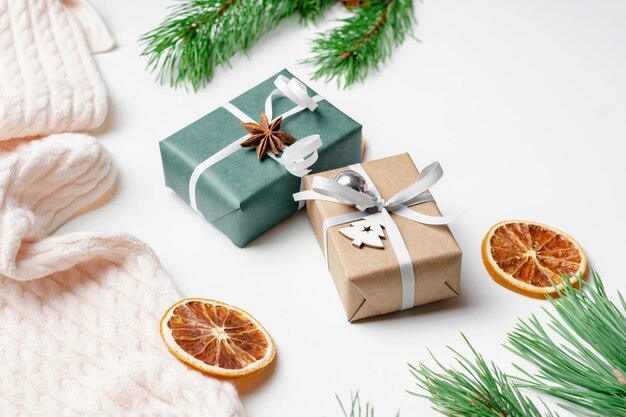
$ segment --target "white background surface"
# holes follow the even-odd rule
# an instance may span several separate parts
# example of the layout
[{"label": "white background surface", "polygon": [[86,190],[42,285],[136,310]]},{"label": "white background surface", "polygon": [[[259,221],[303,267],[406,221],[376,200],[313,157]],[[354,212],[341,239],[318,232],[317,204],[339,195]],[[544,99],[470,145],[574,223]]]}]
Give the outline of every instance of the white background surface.
[{"label": "white background surface", "polygon": [[138,36],[159,23],[170,1],[141,0],[124,2],[94,1],[116,37],[118,48],[95,58],[110,92],[110,120],[96,135],[115,157],[120,173],[118,191],[109,203],[67,224],[60,232],[111,227],[135,234],[152,246],[183,295],[220,299],[251,311],[274,336],[279,350],[275,366],[239,387],[250,417],[339,416],[334,394],[347,395],[356,388],[376,405],[378,417],[390,416],[400,409],[403,416],[436,416],[426,400],[409,396],[404,390],[413,388],[406,362],[430,361],[427,346],[446,363],[452,363],[444,347],[447,343],[462,349],[462,331],[484,355],[508,369],[514,357],[501,346],[517,317],[539,312],[544,302],[525,298],[495,285],[482,266],[479,249],[482,237],[493,223],[513,217],[541,221],[567,231],[582,243],[612,294],[624,286],[626,141],[626,3],[622,1],[426,1],[417,8],[419,42],[408,40],[382,70],[369,76],[366,83],[342,92],[334,84],[310,83],[318,92],[364,125],[368,160],[409,151],[419,168],[436,159],[442,163],[446,175],[432,192],[444,213],[466,212],[451,228],[464,252],[461,297],[365,323],[349,324],[304,212],[294,216],[243,249],[236,248],[221,233],[205,222],[164,186],[157,142],[285,66],[305,80],[312,69],[296,63],[307,55],[309,39],[319,28],[301,28],[294,17],[263,38],[249,55],[235,57],[232,69],[219,69],[211,86],[195,94],[158,85],[144,69],[145,61],[139,57]]}]

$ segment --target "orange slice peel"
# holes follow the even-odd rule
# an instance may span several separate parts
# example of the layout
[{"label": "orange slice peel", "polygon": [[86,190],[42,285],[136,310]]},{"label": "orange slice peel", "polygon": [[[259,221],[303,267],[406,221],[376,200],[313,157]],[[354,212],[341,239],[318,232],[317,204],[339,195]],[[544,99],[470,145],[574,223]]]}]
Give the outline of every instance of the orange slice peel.
[{"label": "orange slice peel", "polygon": [[260,371],[272,362],[276,353],[274,341],[269,334],[256,319],[243,310],[219,301],[200,298],[187,298],[177,302],[168,309],[161,320],[160,327],[161,336],[169,351],[178,359],[193,368],[215,377],[231,379],[245,377]]},{"label": "orange slice peel", "polygon": [[569,235],[549,226],[536,222],[517,220],[510,220],[495,224],[486,235],[482,242],[481,251],[483,262],[491,277],[499,284],[511,290],[530,297],[544,299],[548,296],[557,297],[563,288],[562,277],[568,276],[572,285],[577,288],[580,284],[579,277],[586,279],[588,265],[587,258],[581,246]]}]

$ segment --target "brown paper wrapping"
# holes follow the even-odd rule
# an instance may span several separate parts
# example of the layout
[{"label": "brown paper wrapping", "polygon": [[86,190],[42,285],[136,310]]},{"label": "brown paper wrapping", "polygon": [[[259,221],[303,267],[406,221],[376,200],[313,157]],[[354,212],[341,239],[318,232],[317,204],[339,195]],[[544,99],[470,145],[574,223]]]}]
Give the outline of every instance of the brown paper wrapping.
[{"label": "brown paper wrapping", "polygon": [[[367,247],[355,248],[350,239],[340,234],[339,229],[350,225],[344,224],[330,228],[327,233],[328,245],[328,266],[350,322],[401,310],[402,291],[400,267],[394,251],[387,239],[383,240],[386,249],[379,249]],[[396,215],[390,214],[398,226],[412,259],[415,277],[415,306],[458,295],[460,290],[461,251],[447,226],[424,225]],[[363,167],[374,183],[384,199],[388,199],[395,194],[415,182],[418,176],[418,171],[409,155],[404,154],[363,163]],[[325,201],[311,200],[306,203],[308,216],[321,247],[324,248],[322,225],[325,219],[355,211],[353,207]],[[415,211],[425,214],[441,216],[436,203],[429,202],[410,207]],[[331,179],[347,167],[316,174]],[[306,176],[304,180],[304,189],[310,189],[313,176]]]}]

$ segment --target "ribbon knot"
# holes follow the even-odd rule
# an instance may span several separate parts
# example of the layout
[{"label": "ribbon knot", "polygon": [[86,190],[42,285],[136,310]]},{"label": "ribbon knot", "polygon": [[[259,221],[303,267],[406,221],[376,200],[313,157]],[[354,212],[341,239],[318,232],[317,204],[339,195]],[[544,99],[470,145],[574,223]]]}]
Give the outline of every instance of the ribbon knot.
[{"label": "ribbon knot", "polygon": [[[429,216],[412,211],[408,207],[424,203],[433,200],[428,190],[438,182],[444,174],[439,162],[434,162],[422,170],[415,183],[397,193],[387,200],[383,198],[371,180],[367,182],[370,188],[369,193],[363,193],[329,179],[317,176],[313,178],[311,190],[294,194],[294,198],[298,201],[315,199],[350,205],[364,213],[373,210],[380,212],[384,209],[390,213],[397,214],[423,224],[436,225],[448,224],[453,221],[454,217],[438,216]],[[356,170],[366,178],[367,175],[360,165],[354,165],[349,168]]]},{"label": "ribbon knot", "polygon": [[384,209],[386,208],[386,200],[381,197],[376,197],[376,208],[378,212],[380,212]]}]

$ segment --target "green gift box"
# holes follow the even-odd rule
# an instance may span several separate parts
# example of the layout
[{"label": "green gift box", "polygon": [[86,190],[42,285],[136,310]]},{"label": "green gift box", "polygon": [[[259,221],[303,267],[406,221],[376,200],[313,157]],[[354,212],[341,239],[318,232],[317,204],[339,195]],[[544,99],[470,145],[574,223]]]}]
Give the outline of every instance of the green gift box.
[{"label": "green gift box", "polygon": [[[255,148],[243,148],[239,145],[248,133],[242,126],[242,121],[259,121],[261,113],[269,109],[275,116],[286,115],[279,128],[288,132],[299,141],[287,149],[291,152],[317,134],[322,144],[315,150],[317,159],[308,156],[297,161],[295,165],[302,164],[304,159],[315,161],[305,172],[316,173],[360,162],[362,154],[362,126],[299,81],[288,70],[283,70],[160,142],[160,148],[166,185],[173,190],[207,220],[228,236],[235,245],[242,247],[299,209],[299,204],[293,200],[293,194],[301,189],[301,172],[295,175],[280,162],[268,156],[258,161]],[[306,109],[300,99],[307,103],[317,102]]]}]

